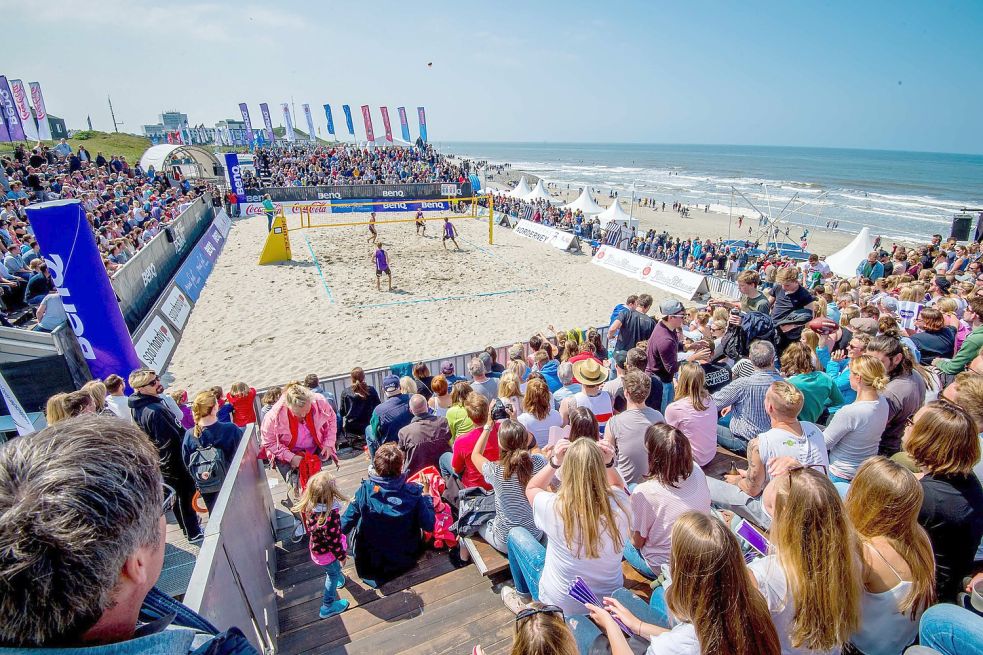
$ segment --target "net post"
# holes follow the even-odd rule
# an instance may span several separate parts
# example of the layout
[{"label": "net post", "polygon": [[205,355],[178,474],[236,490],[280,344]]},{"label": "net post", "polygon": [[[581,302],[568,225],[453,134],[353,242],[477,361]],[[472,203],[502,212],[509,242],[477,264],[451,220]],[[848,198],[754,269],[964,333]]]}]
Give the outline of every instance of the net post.
[{"label": "net post", "polygon": [[494,197],[490,194],[486,197],[488,197],[489,212],[488,233],[488,241],[489,245],[493,245],[493,236],[494,214]]}]

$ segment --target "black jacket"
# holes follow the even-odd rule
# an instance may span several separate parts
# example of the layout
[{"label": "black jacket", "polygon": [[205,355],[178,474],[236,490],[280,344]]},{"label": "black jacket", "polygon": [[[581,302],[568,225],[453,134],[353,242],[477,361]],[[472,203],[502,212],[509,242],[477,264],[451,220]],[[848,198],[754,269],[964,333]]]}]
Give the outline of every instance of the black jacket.
[{"label": "black jacket", "polygon": [[182,459],[182,443],[185,431],[178,423],[160,397],[134,393],[128,399],[128,406],[137,425],[146,433],[159,451],[161,469],[164,476],[174,477],[186,475]]}]

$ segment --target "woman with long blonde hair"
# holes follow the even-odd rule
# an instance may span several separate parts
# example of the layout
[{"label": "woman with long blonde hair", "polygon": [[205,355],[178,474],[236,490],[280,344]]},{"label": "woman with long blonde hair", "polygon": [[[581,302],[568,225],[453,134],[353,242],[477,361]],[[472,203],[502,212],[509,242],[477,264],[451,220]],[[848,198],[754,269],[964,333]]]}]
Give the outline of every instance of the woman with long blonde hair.
[{"label": "woman with long blonde hair", "polygon": [[665,415],[666,423],[680,430],[690,442],[695,460],[701,467],[710,463],[716,455],[716,445],[717,407],[706,387],[704,370],[698,363],[686,362],[680,366],[675,388],[674,401],[666,406]]},{"label": "woman with long blonde hair", "polygon": [[860,602],[862,591],[862,563],[857,535],[848,520],[844,506],[836,489],[823,472],[799,465],[773,478],[764,492],[764,507],[773,517],[770,532],[772,551],[765,557],[754,561],[748,566],[768,604],[785,655],[802,654],[837,653],[861,625]]},{"label": "woman with long blonde hair", "polygon": [[851,360],[848,367],[851,387],[856,393],[855,401],[844,406],[836,412],[823,432],[824,440],[829,452],[830,467],[829,474],[833,482],[849,483],[859,466],[867,459],[877,454],[881,437],[886,426],[890,410],[887,400],[881,394],[888,382],[887,374],[882,361],[871,355],[861,355]]},{"label": "woman with long blonde hair", "polygon": [[927,532],[917,523],[924,496],[916,476],[899,464],[878,456],[867,460],[857,471],[846,498],[846,512],[859,536],[863,549],[864,575],[864,592],[862,598],[862,624],[851,640],[852,645],[866,655],[899,655],[916,639],[919,616],[934,602],[935,562]]},{"label": "woman with long blonde hair", "polygon": [[[516,613],[532,600],[557,605],[568,615],[586,613],[585,606],[568,595],[569,586],[579,575],[598,596],[610,595],[623,585],[622,550],[628,539],[630,516],[628,497],[621,486],[622,481],[613,466],[615,452],[606,443],[581,438],[575,442],[559,440],[546,466],[532,477],[525,489],[526,496],[532,508],[535,526],[548,536],[545,548],[526,528],[514,527],[507,536],[508,558],[515,587],[502,587],[502,597],[507,607]],[[562,465],[562,480],[558,492],[549,491],[554,475]]]},{"label": "woman with long blonde hair", "polygon": [[[670,562],[672,582],[667,591],[659,587],[648,605],[625,589],[603,599],[604,609],[588,604],[591,616],[603,629],[610,643],[612,655],[627,655],[633,652],[613,616],[617,616],[636,635],[650,641],[647,653],[671,653],[675,655],[780,655],[781,645],[766,602],[748,574],[740,547],[734,533],[717,518],[697,512],[687,512],[678,518],[673,526]],[[575,621],[574,635],[583,652],[588,652],[599,630],[587,621]]]},{"label": "woman with long blonde hair", "polygon": [[521,380],[514,375],[511,371],[505,371],[499,380],[498,391],[498,398],[504,403],[510,404],[514,410],[512,416],[518,416],[522,411],[521,407],[523,392],[520,388],[521,384]]},{"label": "woman with long blonde hair", "polygon": [[[191,405],[191,413],[194,420],[194,427],[187,429],[182,444],[182,459],[194,479],[195,474],[190,468],[192,455],[199,450],[214,448],[220,450],[227,470],[231,465],[243,433],[242,429],[233,423],[218,421],[218,412],[221,404],[211,390],[198,393]],[[219,491],[208,486],[204,488],[196,478],[200,494],[209,512],[213,510]]]}]

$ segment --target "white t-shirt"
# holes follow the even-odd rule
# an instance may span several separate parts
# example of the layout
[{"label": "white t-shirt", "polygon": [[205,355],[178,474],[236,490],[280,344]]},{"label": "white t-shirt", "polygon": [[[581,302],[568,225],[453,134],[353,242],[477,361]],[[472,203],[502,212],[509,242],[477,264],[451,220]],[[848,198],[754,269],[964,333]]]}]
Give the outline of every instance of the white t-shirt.
[{"label": "white t-shirt", "polygon": [[[598,597],[610,596],[623,586],[622,559],[623,547],[615,547],[607,530],[602,530],[599,557],[594,560],[579,556],[567,548],[562,520],[555,507],[556,493],[543,492],[536,495],[533,505],[534,523],[548,535],[545,560],[539,584],[540,602],[560,606],[566,616],[588,613],[585,606],[566,592],[579,575]],[[617,522],[617,529],[623,544],[628,542],[629,536],[629,498],[623,491],[614,490],[614,495],[624,510],[615,505],[613,509]]]},{"label": "white t-shirt", "polygon": [[535,437],[537,446],[541,448],[547,445],[550,428],[554,426],[559,427],[562,425],[562,419],[560,413],[554,409],[551,409],[544,419],[538,419],[530,413],[524,412],[518,415],[517,420]]},{"label": "white t-shirt", "polygon": [[694,626],[690,623],[679,623],[669,631],[652,637],[650,645],[646,651],[646,655],[701,655],[701,650]]},{"label": "white t-shirt", "polygon": [[774,428],[758,435],[759,454],[766,473],[766,482],[772,479],[767,470],[768,462],[775,458],[786,456],[792,457],[802,464],[809,467],[822,466],[824,475],[828,470],[829,458],[822,431],[814,424],[801,420],[800,425],[802,432],[801,436],[779,428]]},{"label": "white t-shirt", "polygon": [[630,495],[633,518],[632,529],[646,538],[646,543],[641,549],[641,554],[652,569],[657,570],[663,564],[668,563],[671,543],[670,538],[673,526],[680,516],[689,511],[698,511],[706,514],[710,513],[711,499],[706,477],[701,468],[694,463],[690,476],[679,483],[677,488],[666,486],[653,478],[639,484]]}]

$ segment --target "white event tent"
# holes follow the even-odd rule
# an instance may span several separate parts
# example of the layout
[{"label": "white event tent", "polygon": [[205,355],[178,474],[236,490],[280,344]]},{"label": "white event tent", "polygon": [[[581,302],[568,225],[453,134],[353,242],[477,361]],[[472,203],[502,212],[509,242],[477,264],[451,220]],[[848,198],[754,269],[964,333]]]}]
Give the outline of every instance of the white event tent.
[{"label": "white event tent", "polygon": [[544,200],[551,202],[554,200],[547,191],[541,178],[537,183],[536,187],[528,194],[523,199],[527,201],[534,202],[540,200]]},{"label": "white event tent", "polygon": [[574,201],[563,206],[564,209],[568,208],[575,211],[579,210],[586,215],[599,214],[604,212],[604,208],[598,205],[594,200],[588,191],[588,187],[584,187],[579,197]]},{"label": "white event tent", "polygon": [[509,192],[505,195],[521,199],[528,195],[531,191],[526,180],[525,176],[522,176],[516,186]]},{"label": "white event tent", "polygon": [[609,223],[613,221],[619,224],[630,227],[638,228],[638,220],[632,217],[622,209],[616,198],[609,207],[596,217],[600,220],[601,228],[606,228]]},{"label": "white event tent", "polygon": [[863,227],[859,233],[849,244],[839,251],[827,257],[825,261],[833,273],[842,276],[852,277],[856,275],[856,271],[858,266],[874,248],[874,239],[868,227]]}]

